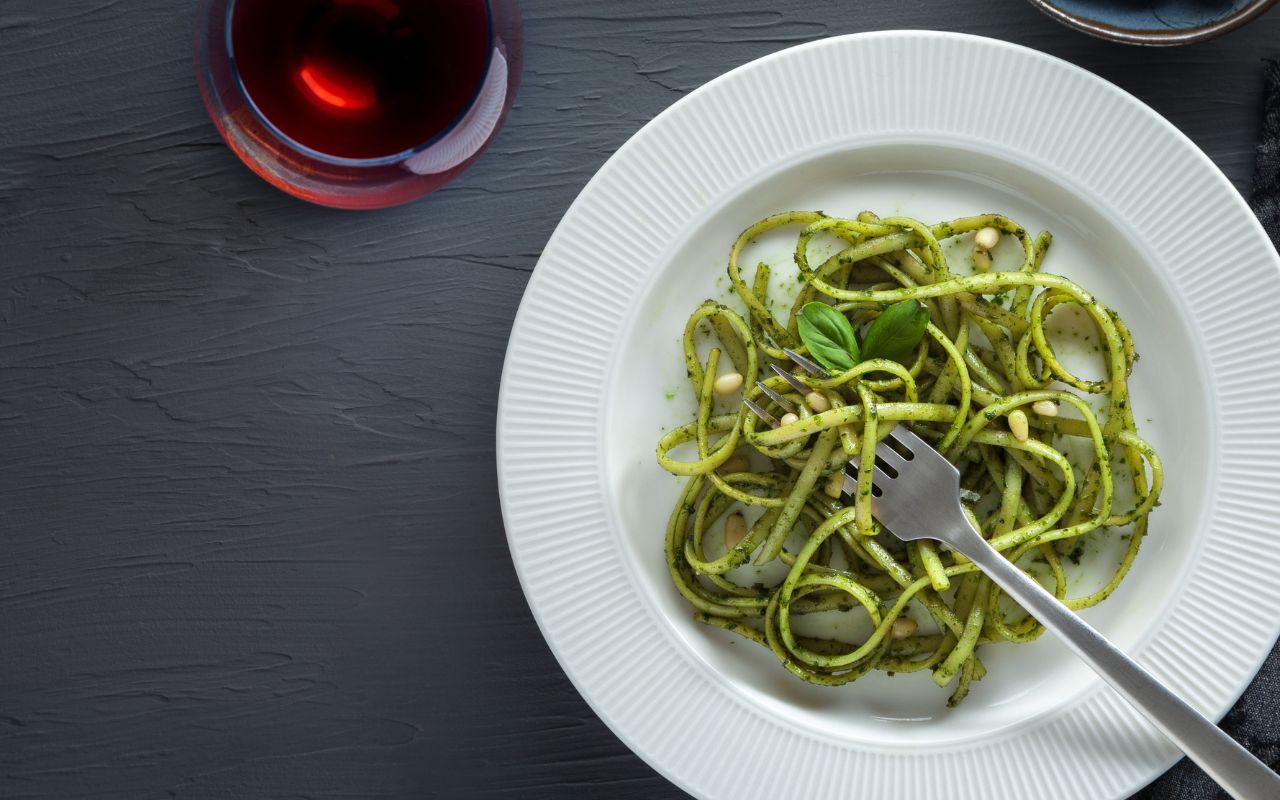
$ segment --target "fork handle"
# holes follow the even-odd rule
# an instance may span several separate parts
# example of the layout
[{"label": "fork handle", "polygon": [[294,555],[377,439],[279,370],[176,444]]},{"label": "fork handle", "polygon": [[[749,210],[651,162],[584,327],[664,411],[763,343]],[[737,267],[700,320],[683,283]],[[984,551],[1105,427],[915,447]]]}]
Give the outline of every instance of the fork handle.
[{"label": "fork handle", "polygon": [[1280,797],[1280,777],[1109,641],[966,525],[966,530],[948,538],[954,548],[967,557],[1046,628],[1061,637],[1071,649],[1233,797],[1239,800],[1275,800]]}]

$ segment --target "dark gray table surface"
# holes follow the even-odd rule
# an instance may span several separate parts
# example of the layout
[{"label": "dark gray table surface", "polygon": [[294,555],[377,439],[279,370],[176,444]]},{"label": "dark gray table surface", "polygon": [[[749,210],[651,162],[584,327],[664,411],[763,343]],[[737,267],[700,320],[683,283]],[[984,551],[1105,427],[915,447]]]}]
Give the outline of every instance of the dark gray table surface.
[{"label": "dark gray table surface", "polygon": [[[0,662],[0,798],[23,798],[682,798],[595,719],[554,661],[524,603],[506,547],[495,487],[493,426],[500,371],[511,321],[541,248],[569,203],[604,160],[657,111],[723,71],[778,49],[827,35],[883,28],[946,28],[993,36],[1041,49],[1095,71],[1141,98],[1190,135],[1241,189],[1248,184],[1259,114],[1262,57],[1280,52],[1280,12],[1213,43],[1172,50],[1139,50],[1093,40],[1059,27],[1020,0],[745,0],[530,0],[526,7],[526,69],[519,101],[494,147],[458,182],[419,204],[363,215],[314,208],[277,193],[246,170],[218,138],[199,103],[190,62],[190,4],[163,0],[0,0]],[[1227,722],[1274,765],[1279,757],[1275,658]],[[1201,774],[1183,765],[1142,797],[1213,797]]]}]

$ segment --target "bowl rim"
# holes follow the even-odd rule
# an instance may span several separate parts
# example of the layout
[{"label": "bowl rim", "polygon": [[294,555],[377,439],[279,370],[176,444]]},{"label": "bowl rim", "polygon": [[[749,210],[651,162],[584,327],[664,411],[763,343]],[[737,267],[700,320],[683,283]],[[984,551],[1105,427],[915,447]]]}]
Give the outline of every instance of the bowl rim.
[{"label": "bowl rim", "polygon": [[1130,44],[1154,46],[1170,46],[1190,44],[1208,40],[1232,31],[1255,19],[1276,4],[1277,0],[1254,0],[1238,10],[1212,22],[1191,28],[1163,30],[1149,30],[1120,27],[1066,11],[1058,6],[1054,0],[1028,0],[1031,4],[1056,21],[1095,37]]}]

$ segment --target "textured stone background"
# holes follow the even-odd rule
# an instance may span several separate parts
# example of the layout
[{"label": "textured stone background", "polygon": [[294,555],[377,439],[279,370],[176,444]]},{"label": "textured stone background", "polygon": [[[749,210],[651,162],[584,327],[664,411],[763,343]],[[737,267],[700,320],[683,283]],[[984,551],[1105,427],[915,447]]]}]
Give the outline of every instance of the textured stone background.
[{"label": "textured stone background", "polygon": [[[524,604],[506,548],[495,491],[493,420],[505,340],[530,269],[562,213],[599,165],[643,123],[680,96],[731,67],[792,44],[856,30],[941,27],[1002,38],[1056,54],[1116,82],[1174,121],[1242,188],[1251,170],[1262,88],[1261,58],[1280,49],[1280,11],[1219,41],[1178,50],[1140,50],[1096,41],[1059,27],[1020,0],[736,0],[527,0],[526,72],[518,104],[493,149],[456,183],[422,203],[367,215],[312,208],[272,190],[235,161],[203,113],[190,65],[191,4],[166,0],[0,0],[0,550],[0,796],[7,798],[246,798],[676,798],[683,795],[631,754],[593,715],[555,664]],[[1228,721],[1258,752],[1277,762],[1278,666],[1276,660]],[[1212,797],[1196,769],[1181,767],[1143,797]]]}]

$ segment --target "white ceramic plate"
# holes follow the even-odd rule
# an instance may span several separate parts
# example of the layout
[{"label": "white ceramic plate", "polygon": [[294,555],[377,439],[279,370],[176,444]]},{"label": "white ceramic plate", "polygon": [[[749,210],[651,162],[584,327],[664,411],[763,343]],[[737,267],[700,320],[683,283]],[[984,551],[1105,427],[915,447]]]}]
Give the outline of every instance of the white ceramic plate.
[{"label": "white ceramic plate", "polygon": [[[696,624],[666,575],[662,547],[666,519],[681,482],[657,468],[652,450],[662,428],[686,421],[692,412],[677,340],[686,317],[704,297],[725,297],[724,260],[739,230],[777,210],[817,209],[849,217],[864,209],[937,220],[994,210],[1057,236],[1045,270],[1068,275],[1115,306],[1132,328],[1142,356],[1132,382],[1140,428],[1160,451],[1167,467],[1166,493],[1132,574],[1088,619],[1199,709],[1218,718],[1243,690],[1280,632],[1280,552],[1273,546],[1277,500],[1280,368],[1272,347],[1280,341],[1276,253],[1244,202],[1210,161],[1175,128],[1137,100],[1089,73],[1038,52],[982,38],[926,32],[889,32],[836,38],[789,49],[734,70],[681,100],[642,129],[595,176],[562,220],[532,278],[511,335],[498,414],[498,471],[510,547],[529,603],[560,663],[598,714],[635,752],[688,792],[701,798],[1079,798],[1123,798],[1173,764],[1177,752],[1054,640],[984,650],[990,673],[955,711],[927,675],[871,676],[840,688],[812,687],[793,678],[763,648]],[[783,266],[789,241],[761,241],[758,257]]]}]

